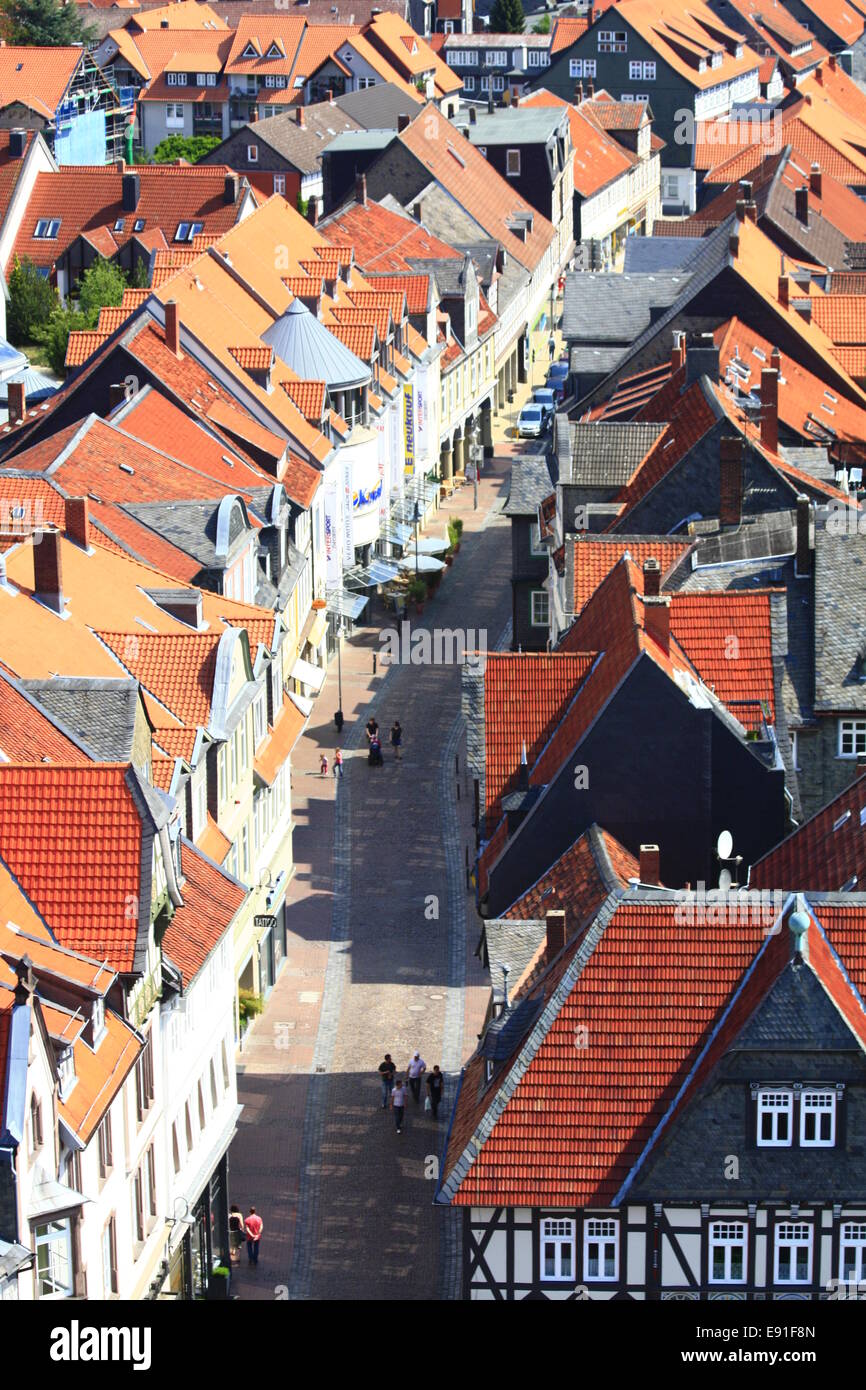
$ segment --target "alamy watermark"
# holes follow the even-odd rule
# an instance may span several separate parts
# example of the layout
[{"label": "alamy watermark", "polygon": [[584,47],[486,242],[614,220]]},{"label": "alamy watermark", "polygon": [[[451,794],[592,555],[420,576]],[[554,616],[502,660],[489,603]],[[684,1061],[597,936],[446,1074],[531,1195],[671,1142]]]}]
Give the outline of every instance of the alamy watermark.
[{"label": "alamy watermark", "polygon": [[693,109],[681,108],[674,113],[674,142],[679,145],[696,146],[699,126],[702,144],[714,146],[734,152],[747,144],[760,144],[767,153],[779,153],[783,147],[783,127],[781,111],[755,107],[734,111],[725,119],[696,119]]},{"label": "alamy watermark", "polygon": [[765,935],[777,935],[781,929],[781,916],[789,896],[785,891],[741,888],[712,888],[707,891],[704,881],[699,881],[696,890],[680,889],[676,891],[675,924],[681,926],[761,926]]},{"label": "alamy watermark", "polygon": [[398,628],[381,629],[379,659],[382,665],[407,665],[420,666],[443,665],[460,665],[480,674],[486,669],[487,649],[487,629],[413,628],[409,620],[404,620]]}]

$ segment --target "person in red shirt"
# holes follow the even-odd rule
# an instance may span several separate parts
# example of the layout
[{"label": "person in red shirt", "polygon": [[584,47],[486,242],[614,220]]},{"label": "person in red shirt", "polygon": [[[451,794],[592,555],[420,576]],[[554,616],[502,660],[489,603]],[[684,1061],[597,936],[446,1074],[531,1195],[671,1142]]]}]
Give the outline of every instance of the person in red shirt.
[{"label": "person in red shirt", "polygon": [[245,1231],[247,1242],[248,1261],[250,1265],[257,1265],[263,1225],[262,1219],[257,1213],[255,1207],[251,1206],[245,1224]]}]

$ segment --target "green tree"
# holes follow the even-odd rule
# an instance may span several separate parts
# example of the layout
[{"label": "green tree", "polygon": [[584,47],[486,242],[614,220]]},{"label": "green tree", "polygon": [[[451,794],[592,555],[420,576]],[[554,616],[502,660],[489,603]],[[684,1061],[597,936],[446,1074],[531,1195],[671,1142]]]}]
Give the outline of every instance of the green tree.
[{"label": "green tree", "polygon": [[307,217],[309,208],[309,200],[302,197],[299,189],[296,200],[296,206],[298,211],[302,216]]},{"label": "green tree", "polygon": [[120,305],[123,294],[128,285],[128,280],[124,271],[115,263],[99,257],[85,272],[78,285],[78,307],[85,318],[87,327],[95,329],[101,308]]},{"label": "green tree", "polygon": [[551,25],[550,15],[546,14],[533,25],[533,32],[539,34],[549,34]]},{"label": "green tree", "polygon": [[199,162],[202,158],[222,142],[217,136],[198,136],[190,137],[179,135],[172,135],[159,143],[153,153],[153,163],[172,163],[179,159],[183,159],[192,164]]},{"label": "green tree", "polygon": [[92,42],[97,36],[94,28],[83,23],[76,4],[59,4],[57,0],[0,0],[0,27],[7,42],[15,45],[44,46],[62,46]]},{"label": "green tree", "polygon": [[45,326],[57,304],[57,294],[46,276],[42,275],[32,261],[26,258],[22,262],[16,257],[8,279],[10,300],[7,312],[7,330],[10,341],[16,346],[22,346],[35,341],[39,330]]},{"label": "green tree", "polygon": [[91,326],[84,315],[80,310],[68,307],[58,306],[52,313],[46,325],[38,331],[38,340],[44,345],[46,358],[52,371],[62,378],[65,373],[65,360],[69,335],[71,331],[85,329]]},{"label": "green tree", "polygon": [[496,0],[490,12],[489,32],[498,33],[523,33],[525,28],[525,16],[521,0]]}]

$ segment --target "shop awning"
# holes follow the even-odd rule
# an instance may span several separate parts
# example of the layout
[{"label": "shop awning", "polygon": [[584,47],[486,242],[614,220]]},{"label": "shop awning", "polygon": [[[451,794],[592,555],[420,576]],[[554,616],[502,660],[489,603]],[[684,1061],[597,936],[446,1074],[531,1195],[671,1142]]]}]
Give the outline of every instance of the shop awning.
[{"label": "shop awning", "polygon": [[331,612],[353,621],[362,613],[368,602],[368,597],[342,589],[328,591],[327,600],[328,608]]},{"label": "shop awning", "polygon": [[299,658],[294,664],[291,670],[291,678],[297,680],[310,687],[316,692],[320,690],[324,681],[326,672],[323,668],[314,665],[306,660]]},{"label": "shop awning", "polygon": [[405,547],[412,535],[412,527],[403,524],[392,517],[381,530],[381,538],[389,543]]},{"label": "shop awning", "polygon": [[368,565],[356,566],[343,574],[344,585],[352,589],[358,588],[362,589],[390,582],[398,575],[397,565],[376,557]]}]

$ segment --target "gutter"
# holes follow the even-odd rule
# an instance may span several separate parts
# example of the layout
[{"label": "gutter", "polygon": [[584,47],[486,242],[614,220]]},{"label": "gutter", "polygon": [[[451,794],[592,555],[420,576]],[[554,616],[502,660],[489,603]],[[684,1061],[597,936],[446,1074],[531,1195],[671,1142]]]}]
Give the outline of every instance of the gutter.
[{"label": "gutter", "polygon": [[460,1075],[457,1093],[452,1110],[441,1156],[439,1168],[439,1176],[435,1193],[432,1201],[432,1205],[451,1205],[450,1201],[446,1203],[439,1201],[443,1180],[444,1159],[447,1153],[460,1096],[465,1075],[465,1067],[462,1067]]}]

